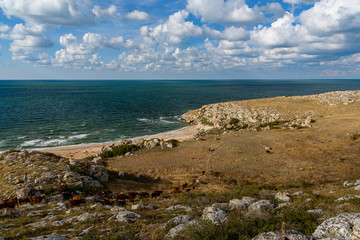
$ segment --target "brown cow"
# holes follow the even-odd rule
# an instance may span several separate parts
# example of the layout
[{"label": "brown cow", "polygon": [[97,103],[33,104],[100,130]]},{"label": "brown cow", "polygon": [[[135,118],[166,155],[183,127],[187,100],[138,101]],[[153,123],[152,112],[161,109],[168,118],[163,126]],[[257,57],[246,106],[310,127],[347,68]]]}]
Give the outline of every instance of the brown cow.
[{"label": "brown cow", "polygon": [[182,186],[182,189],[185,189],[188,185],[188,183],[186,182],[180,186]]},{"label": "brown cow", "polygon": [[139,192],[138,195],[140,197],[146,197],[146,198],[150,196],[149,193],[145,192]]},{"label": "brown cow", "polygon": [[128,192],[127,195],[130,199],[135,199],[135,197],[139,194],[136,192]]},{"label": "brown cow", "polygon": [[183,192],[178,189],[180,188],[175,188],[173,191],[174,194],[178,194]]},{"label": "brown cow", "polygon": [[162,191],[154,191],[151,195],[151,197],[158,197],[164,192]]},{"label": "brown cow", "polygon": [[24,197],[26,198],[19,198],[18,201],[19,204],[25,203],[29,203],[30,201],[28,197]]},{"label": "brown cow", "polygon": [[73,199],[69,200],[69,208],[80,205],[81,204],[85,203],[85,199],[83,198],[79,199]]},{"label": "brown cow", "polygon": [[121,200],[125,200],[129,198],[127,195],[123,194],[118,194],[116,195],[116,199],[117,201]]},{"label": "brown cow", "polygon": [[17,203],[18,202],[5,202],[1,204],[0,205],[0,209],[8,208],[13,209],[14,209]]},{"label": "brown cow", "polygon": [[28,199],[30,202],[35,203],[40,203],[44,198],[45,200],[45,194],[44,194],[40,196],[29,196]]}]

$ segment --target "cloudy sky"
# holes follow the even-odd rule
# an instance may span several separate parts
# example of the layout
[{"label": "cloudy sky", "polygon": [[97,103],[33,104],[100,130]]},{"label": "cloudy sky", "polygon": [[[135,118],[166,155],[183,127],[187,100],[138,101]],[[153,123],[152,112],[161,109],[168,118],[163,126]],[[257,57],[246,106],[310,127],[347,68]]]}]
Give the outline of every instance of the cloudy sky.
[{"label": "cloudy sky", "polygon": [[261,78],[360,78],[360,0],[354,0],[202,0],[5,0],[0,0],[0,79],[160,79],[205,79],[209,78],[238,79]]}]

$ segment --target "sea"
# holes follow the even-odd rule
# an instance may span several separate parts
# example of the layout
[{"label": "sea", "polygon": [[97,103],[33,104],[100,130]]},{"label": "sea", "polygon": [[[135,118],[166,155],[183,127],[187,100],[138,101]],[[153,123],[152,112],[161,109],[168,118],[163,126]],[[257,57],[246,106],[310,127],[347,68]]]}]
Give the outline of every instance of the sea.
[{"label": "sea", "polygon": [[199,108],[206,104],[230,101],[272,97],[317,94],[331,91],[360,90],[360,80],[73,80],[1,80],[0,85],[0,152],[12,149],[35,149],[62,146],[109,142],[124,139],[146,136],[179,129],[187,126],[181,119],[181,115],[189,110]]}]

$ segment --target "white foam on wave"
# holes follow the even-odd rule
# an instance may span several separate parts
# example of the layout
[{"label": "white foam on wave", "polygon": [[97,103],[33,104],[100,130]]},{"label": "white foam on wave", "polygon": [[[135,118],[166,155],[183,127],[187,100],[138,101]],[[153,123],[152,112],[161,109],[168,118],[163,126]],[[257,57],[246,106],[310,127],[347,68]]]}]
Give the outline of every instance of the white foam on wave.
[{"label": "white foam on wave", "polygon": [[19,140],[24,139],[28,136],[21,136],[16,138]]},{"label": "white foam on wave", "polygon": [[79,135],[75,135],[71,136],[68,138],[69,140],[80,139],[86,138],[89,134],[77,134]]},{"label": "white foam on wave", "polygon": [[6,142],[6,140],[0,140],[0,147],[4,146]]},{"label": "white foam on wave", "polygon": [[55,139],[43,140],[45,139],[35,139],[23,142],[20,146],[21,147],[43,147],[55,145],[56,146],[62,146],[74,140],[87,138],[86,137],[90,134],[78,134],[66,138],[65,136],[59,136],[59,138]]},{"label": "white foam on wave", "polygon": [[181,116],[170,116],[165,117],[159,117],[159,119],[155,119],[141,118],[137,118],[138,121],[147,123],[156,124],[174,124],[178,123],[178,122],[181,118]]}]

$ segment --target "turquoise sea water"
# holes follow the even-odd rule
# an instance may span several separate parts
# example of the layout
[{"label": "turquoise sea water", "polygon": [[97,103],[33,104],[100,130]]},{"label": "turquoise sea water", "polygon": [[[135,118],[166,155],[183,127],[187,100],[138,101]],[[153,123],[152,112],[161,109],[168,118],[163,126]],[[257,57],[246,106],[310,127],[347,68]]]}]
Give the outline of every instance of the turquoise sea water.
[{"label": "turquoise sea water", "polygon": [[0,151],[17,148],[39,148],[68,145],[114,141],[123,138],[131,138],[159,133],[174,130],[186,126],[180,119],[181,115],[191,109],[199,108],[203,105],[218,102],[271,97],[316,94],[329,91],[346,90],[360,90],[360,80],[230,80],[138,81],[128,81],[0,81]]}]

